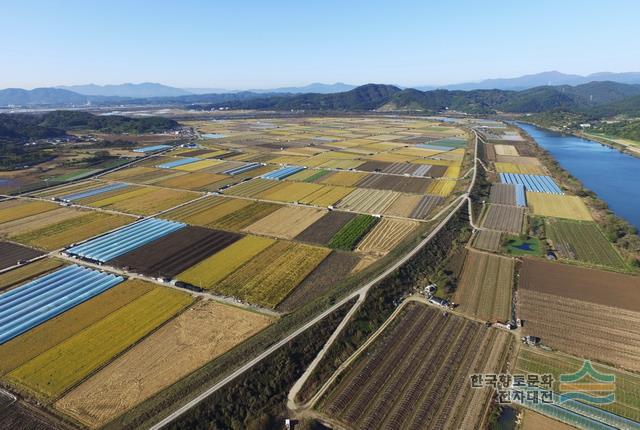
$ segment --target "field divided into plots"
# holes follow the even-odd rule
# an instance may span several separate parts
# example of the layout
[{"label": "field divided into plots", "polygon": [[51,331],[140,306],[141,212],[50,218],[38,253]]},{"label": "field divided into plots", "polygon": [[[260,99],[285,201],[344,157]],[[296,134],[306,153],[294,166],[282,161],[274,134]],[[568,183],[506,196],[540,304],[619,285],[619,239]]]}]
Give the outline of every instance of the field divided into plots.
[{"label": "field divided into plots", "polygon": [[569,219],[585,221],[592,221],[593,219],[588,208],[580,198],[576,196],[558,195],[539,193],[533,193],[527,192],[527,201],[529,206],[534,214],[543,216]]},{"label": "field divided into plots", "polygon": [[415,221],[392,219],[394,218],[384,218],[378,222],[364,238],[359,242],[356,248],[357,252],[371,253],[384,255],[393,249],[413,231],[419,225]]},{"label": "field divided into plots", "polygon": [[582,222],[548,218],[546,221],[546,228],[547,234],[552,241],[555,248],[562,258],[581,261],[587,263],[621,269],[625,269],[626,266],[622,258],[602,232],[595,222]]},{"label": "field divided into plots", "polygon": [[515,263],[513,259],[474,251],[469,251],[465,260],[463,271],[454,296],[454,302],[459,303],[459,311],[483,320],[492,321],[498,320],[505,322],[511,319],[511,303]]},{"label": "field divided into plots", "polygon": [[379,222],[379,218],[361,214],[352,219],[336,232],[329,242],[329,247],[336,249],[347,250],[352,250],[364,235],[368,232]]},{"label": "field divided into plots", "polygon": [[321,401],[319,408],[322,412],[351,428],[405,428],[474,429],[480,426],[492,394],[489,389],[472,390],[469,383],[469,375],[473,373],[500,373],[510,339],[508,334],[453,315],[445,317],[437,309],[416,303],[409,303],[395,320],[385,331],[351,366],[339,381]]},{"label": "field divided into plots", "polygon": [[489,204],[482,222],[482,226],[487,229],[513,233],[520,233],[523,231],[524,223],[524,209],[519,207],[503,205]]}]

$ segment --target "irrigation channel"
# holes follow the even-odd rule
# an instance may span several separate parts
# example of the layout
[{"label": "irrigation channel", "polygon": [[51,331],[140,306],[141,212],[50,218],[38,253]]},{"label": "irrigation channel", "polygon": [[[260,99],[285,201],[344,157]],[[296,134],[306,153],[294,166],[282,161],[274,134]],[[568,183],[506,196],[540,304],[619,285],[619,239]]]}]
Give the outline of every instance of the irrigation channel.
[{"label": "irrigation channel", "polygon": [[546,150],[559,162],[562,167],[579,180],[589,189],[595,192],[599,198],[606,202],[615,213],[640,229],[640,187],[638,187],[638,173],[640,169],[640,159],[595,141],[552,131],[528,124],[518,122],[517,125],[530,135],[542,148]]}]

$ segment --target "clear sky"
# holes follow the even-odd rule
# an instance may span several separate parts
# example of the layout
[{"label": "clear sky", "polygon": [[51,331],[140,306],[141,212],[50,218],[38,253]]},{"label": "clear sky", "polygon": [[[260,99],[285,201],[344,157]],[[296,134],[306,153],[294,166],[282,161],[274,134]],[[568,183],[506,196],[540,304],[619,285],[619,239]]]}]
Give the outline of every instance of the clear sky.
[{"label": "clear sky", "polygon": [[239,89],[302,85],[312,82],[389,83],[404,85],[442,84],[512,76],[551,70],[582,74],[601,71],[640,71],[640,1],[621,1],[563,0],[447,1],[419,0],[413,1],[341,0],[248,1],[82,0],[3,1],[0,11],[0,88],[45,86],[92,83],[157,82],[175,86]]}]

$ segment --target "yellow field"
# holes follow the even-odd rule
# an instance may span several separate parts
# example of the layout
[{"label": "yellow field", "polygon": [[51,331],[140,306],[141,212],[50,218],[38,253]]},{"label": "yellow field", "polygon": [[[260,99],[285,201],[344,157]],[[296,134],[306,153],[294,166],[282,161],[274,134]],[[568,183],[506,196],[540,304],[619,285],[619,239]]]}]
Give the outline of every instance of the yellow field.
[{"label": "yellow field", "polygon": [[41,201],[17,200],[0,201],[0,224],[3,223],[20,219],[49,211],[60,207],[57,204],[49,202]]},{"label": "yellow field", "polygon": [[252,258],[276,242],[276,240],[257,236],[248,235],[219,252],[211,256],[185,271],[177,276],[177,279],[202,288],[209,289],[216,284],[232,273]]},{"label": "yellow field", "polygon": [[453,160],[437,159],[437,157],[434,158],[420,159],[413,160],[412,163],[415,164],[425,164],[445,166],[459,166],[461,161],[462,160]]},{"label": "yellow field", "polygon": [[175,167],[174,169],[183,171],[192,172],[211,167],[221,163],[224,161],[209,159],[203,160]]},{"label": "yellow field", "polygon": [[145,294],[155,288],[153,284],[138,280],[128,280],[53,318],[0,346],[0,375],[4,375],[20,366],[102,319],[113,312]]},{"label": "yellow field", "polygon": [[156,188],[142,188],[137,190],[92,203],[90,206],[108,209],[141,215],[151,215],[163,210],[176,206],[198,197],[198,194],[188,191],[180,191]]},{"label": "yellow field", "polygon": [[384,190],[364,189],[359,188],[354,191],[344,198],[338,203],[337,207],[356,212],[361,212],[371,214],[382,214],[387,208],[391,206],[394,202],[401,194],[397,192]]},{"label": "yellow field", "polygon": [[407,156],[422,157],[427,157],[435,155],[447,151],[436,150],[432,150],[424,148],[418,147],[410,147],[406,148],[402,148],[393,152],[393,154],[398,154]]},{"label": "yellow field", "polygon": [[27,233],[56,223],[61,222],[82,216],[84,212],[66,207],[60,207],[57,209],[22,218],[0,224],[0,235],[11,237]]},{"label": "yellow field", "polygon": [[245,228],[243,231],[260,235],[264,235],[287,239],[292,239],[309,226],[326,214],[327,212],[318,209],[300,206],[285,206]]},{"label": "yellow field", "polygon": [[212,360],[269,325],[272,320],[267,316],[209,300],[198,303],[164,326],[57,402],[56,407],[68,413],[92,428],[100,426]]},{"label": "yellow field", "polygon": [[390,163],[399,162],[403,162],[412,161],[418,157],[398,154],[392,153],[380,153],[366,158],[369,160],[375,161],[392,162]]},{"label": "yellow field", "polygon": [[104,198],[101,195],[98,199],[86,204],[93,207],[102,208],[106,208],[108,207],[130,199],[135,199],[149,193],[155,189],[148,187],[140,187],[136,186],[123,189],[122,191],[118,190],[118,192],[114,195]]},{"label": "yellow field", "polygon": [[358,245],[356,250],[362,252],[380,254],[385,254],[392,250],[397,245],[412,231],[417,227],[418,222],[406,220],[401,220],[389,218],[383,218],[362,240]]},{"label": "yellow field", "polygon": [[292,202],[299,201],[310,194],[323,188],[324,186],[312,183],[290,182],[283,182],[259,194],[258,197],[263,199],[270,200],[288,202]]},{"label": "yellow field", "polygon": [[334,204],[353,191],[355,189],[350,187],[330,186],[328,185],[308,195],[299,201],[302,203],[318,206],[329,206]]},{"label": "yellow field", "polygon": [[51,251],[66,246],[72,243],[81,241],[106,232],[134,221],[135,218],[127,216],[96,212],[83,212],[81,216],[75,217],[18,235],[10,237],[14,241],[44,250]]},{"label": "yellow field", "polygon": [[369,174],[361,172],[333,172],[321,178],[318,183],[329,185],[349,186],[353,186]]},{"label": "yellow field", "polygon": [[364,160],[352,160],[344,159],[346,160],[333,159],[335,160],[330,160],[318,166],[322,168],[339,169],[349,169],[356,168],[365,162]]},{"label": "yellow field", "polygon": [[9,380],[38,394],[47,397],[57,396],[147,334],[156,327],[193,302],[193,298],[189,295],[169,288],[156,288],[116,311],[14,370],[7,375]]},{"label": "yellow field", "polygon": [[319,172],[319,170],[310,169],[306,169],[297,173],[286,178],[287,181],[304,181],[311,177]]},{"label": "yellow field", "polygon": [[572,219],[576,220],[593,221],[589,210],[581,199],[576,196],[561,195],[532,192],[527,192],[527,202],[535,215]]},{"label": "yellow field", "polygon": [[457,165],[458,166],[452,166],[448,167],[444,175],[443,176],[444,178],[457,179],[460,175],[461,170],[461,166]]},{"label": "yellow field", "polygon": [[538,165],[524,164],[509,163],[501,162],[494,162],[495,166],[498,173],[510,173],[523,174],[544,175],[546,174]]},{"label": "yellow field", "polygon": [[456,181],[448,180],[437,180],[432,182],[429,186],[427,190],[427,194],[437,195],[445,197],[449,195],[454,189],[456,185]]},{"label": "yellow field", "polygon": [[158,182],[155,185],[171,188],[177,188],[191,190],[197,190],[227,178],[225,175],[196,172],[169,178]]},{"label": "yellow field", "polygon": [[412,213],[414,209],[419,203],[423,197],[422,195],[408,194],[402,194],[382,213],[385,215],[389,215],[408,218]]},{"label": "yellow field", "polygon": [[215,289],[224,294],[238,297],[248,302],[272,308],[276,306],[332,251],[328,249],[295,243],[280,242],[257,256],[225,279]]},{"label": "yellow field", "polygon": [[[296,155],[284,155],[282,156],[277,156],[274,158],[269,160],[269,163],[278,164],[304,165],[305,160],[309,159],[308,157]],[[275,156],[279,153],[274,153]]]},{"label": "yellow field", "polygon": [[511,145],[495,144],[494,146],[496,154],[498,155],[507,156],[518,156],[519,154],[515,146]]}]

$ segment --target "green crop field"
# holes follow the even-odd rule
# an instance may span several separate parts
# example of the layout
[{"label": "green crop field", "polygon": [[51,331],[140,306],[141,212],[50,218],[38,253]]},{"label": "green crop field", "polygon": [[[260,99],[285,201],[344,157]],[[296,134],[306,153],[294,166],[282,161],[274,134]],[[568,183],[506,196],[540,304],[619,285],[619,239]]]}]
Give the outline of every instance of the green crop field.
[{"label": "green crop field", "polygon": [[333,237],[329,243],[329,247],[336,249],[346,250],[350,250],[354,249],[359,240],[379,221],[379,218],[373,216],[360,214],[341,228]]},{"label": "green crop field", "polygon": [[578,222],[556,219],[547,219],[546,226],[548,235],[561,257],[593,264],[611,267],[619,269],[625,269],[625,264],[621,257],[594,222]]}]

